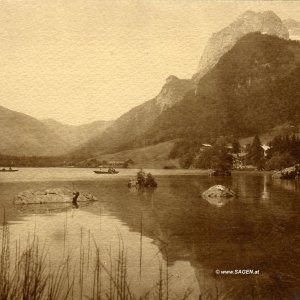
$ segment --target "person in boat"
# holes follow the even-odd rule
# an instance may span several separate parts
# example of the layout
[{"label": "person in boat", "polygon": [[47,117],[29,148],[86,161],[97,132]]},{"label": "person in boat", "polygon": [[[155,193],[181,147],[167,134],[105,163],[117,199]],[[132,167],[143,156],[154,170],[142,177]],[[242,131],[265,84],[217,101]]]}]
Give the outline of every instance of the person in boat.
[{"label": "person in boat", "polygon": [[72,203],[75,208],[78,208],[78,205],[77,200],[80,194],[79,192],[75,192],[74,194],[73,192],[73,196]]}]

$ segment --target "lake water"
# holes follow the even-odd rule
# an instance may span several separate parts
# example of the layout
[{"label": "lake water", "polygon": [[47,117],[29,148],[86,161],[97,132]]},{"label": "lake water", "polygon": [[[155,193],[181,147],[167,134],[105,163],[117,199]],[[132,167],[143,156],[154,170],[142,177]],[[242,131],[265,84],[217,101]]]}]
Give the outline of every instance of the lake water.
[{"label": "lake water", "polygon": [[[91,250],[94,244],[98,245],[105,264],[119,255],[121,247],[126,257],[127,274],[131,289],[138,297],[152,290],[152,299],[160,299],[155,291],[160,277],[168,278],[168,299],[183,299],[187,294],[189,299],[299,299],[300,291],[300,217],[300,181],[291,181],[273,180],[269,174],[245,173],[234,173],[232,177],[220,178],[211,177],[198,171],[174,170],[151,170],[158,182],[158,188],[147,190],[127,189],[127,180],[135,176],[137,170],[122,170],[118,175],[98,175],[93,173],[91,169],[27,168],[15,173],[0,173],[1,219],[4,214],[9,224],[10,242],[13,246],[16,240],[24,246],[29,237],[35,235],[47,246],[49,258],[56,265],[66,253],[72,253],[75,263],[85,262],[84,286],[89,290],[89,270],[93,269],[94,258]],[[18,192],[32,188],[43,189],[51,187],[64,187],[81,192],[89,192],[100,200],[89,204],[82,204],[75,210],[69,204],[13,206],[13,200]],[[222,207],[217,207],[207,202],[199,195],[214,184],[222,184],[232,187],[238,196],[231,202]],[[217,274],[217,270],[239,272],[243,270],[259,270],[259,274]],[[87,299],[87,295],[78,295],[74,298]]]}]

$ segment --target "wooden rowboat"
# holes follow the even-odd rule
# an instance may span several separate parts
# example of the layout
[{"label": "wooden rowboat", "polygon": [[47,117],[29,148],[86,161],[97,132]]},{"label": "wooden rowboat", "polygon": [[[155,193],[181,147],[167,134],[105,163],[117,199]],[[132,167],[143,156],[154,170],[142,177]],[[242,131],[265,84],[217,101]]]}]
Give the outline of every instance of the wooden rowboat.
[{"label": "wooden rowboat", "polygon": [[120,172],[118,171],[104,171],[98,170],[100,171],[95,170],[94,173],[99,174],[117,174]]}]

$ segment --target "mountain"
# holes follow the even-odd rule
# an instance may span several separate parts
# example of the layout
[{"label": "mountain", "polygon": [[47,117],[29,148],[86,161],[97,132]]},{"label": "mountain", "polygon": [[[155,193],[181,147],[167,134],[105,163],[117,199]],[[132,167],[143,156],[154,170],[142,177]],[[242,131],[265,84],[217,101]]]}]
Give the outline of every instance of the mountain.
[{"label": "mountain", "polygon": [[[152,136],[149,142],[145,136],[144,140],[142,137],[147,131],[151,131],[151,128],[163,113],[179,103],[181,103],[187,93],[194,94],[197,83],[201,77],[211,70],[221,57],[232,48],[239,39],[250,32],[254,32],[259,31],[265,34],[269,34],[278,36],[287,39],[289,36],[288,30],[277,15],[270,11],[259,13],[247,11],[227,27],[212,36],[208,42],[200,61],[198,70],[191,80],[187,79],[179,79],[175,76],[171,76],[167,78],[166,82],[158,96],[132,109],[123,115],[111,126],[100,135],[91,140],[82,147],[78,147],[74,154],[89,155],[106,152],[114,152],[129,149],[138,141],[137,145],[142,146],[157,142],[161,142],[160,136],[160,132],[157,133],[157,139],[154,141]],[[193,106],[188,109],[193,111]],[[163,128],[164,133],[168,128]]]},{"label": "mountain", "polygon": [[182,100],[187,92],[194,89],[195,85],[192,80],[184,79],[180,79],[175,76],[169,76],[157,97],[154,98],[130,110],[119,118],[99,136],[92,139],[84,145],[73,152],[73,155],[85,155],[87,156],[97,154],[104,152],[114,152],[123,150],[127,148],[127,144],[139,136],[144,134],[154,123],[154,122],[160,114]]},{"label": "mountain", "polygon": [[[34,136],[38,130],[33,130],[31,139],[25,139],[28,153],[47,155],[65,152],[77,147],[71,154],[91,156],[125,150],[135,147],[148,145],[193,135],[209,136],[223,134],[249,134],[294,118],[296,112],[289,109],[293,106],[289,97],[298,89],[294,77],[297,72],[298,56],[298,44],[286,44],[289,34],[298,28],[298,23],[293,20],[282,21],[277,15],[270,11],[258,13],[247,11],[227,27],[212,35],[202,55],[197,72],[192,79],[180,79],[175,76],[168,77],[158,96],[132,109],[113,122],[100,122],[79,126],[64,125],[53,120],[44,120],[40,130],[47,130],[43,137],[49,136],[49,141],[57,141],[58,147],[48,147],[42,151],[43,145],[47,143]],[[277,117],[273,120],[269,113],[274,111]],[[277,107],[282,107],[282,112],[278,114]],[[260,34],[249,34],[249,32],[260,32]],[[13,148],[11,144],[5,151]],[[19,152],[17,146],[13,153]],[[269,49],[269,47],[278,47],[278,49]],[[4,139],[13,135],[4,135]],[[283,91],[290,93],[285,95]],[[261,109],[256,112],[257,107]]]},{"label": "mountain", "polygon": [[138,144],[145,140],[150,144],[179,138],[187,138],[194,139],[198,137],[207,138],[211,137],[232,135],[240,137],[263,132],[278,125],[286,123],[298,124],[300,117],[300,42],[287,40],[274,36],[258,33],[250,33],[240,39],[232,49],[222,56],[214,68],[199,80],[196,91],[187,93],[183,100],[165,111],[160,115],[148,131],[134,143]]},{"label": "mountain", "polygon": [[0,141],[1,139],[0,147],[0,153],[10,155],[29,155],[27,156],[40,155],[46,156],[59,155],[70,151],[70,145],[49,129],[48,127],[38,120],[25,114],[13,111],[0,106]]},{"label": "mountain", "polygon": [[260,32],[266,34],[273,35],[287,39],[289,38],[289,32],[279,17],[274,12],[270,11],[260,12],[247,11],[228,26],[218,32],[213,34],[209,40],[204,50],[199,63],[197,72],[194,76],[194,80],[198,80],[206,73],[217,63],[221,56],[230,50],[240,38],[249,33],[254,32]]},{"label": "mountain", "polygon": [[114,122],[112,121],[97,121],[90,123],[76,126],[74,125],[70,125],[64,124],[52,119],[46,119],[41,121],[52,131],[63,140],[68,143],[72,147],[76,147],[99,135],[108,127]]},{"label": "mountain", "polygon": [[63,155],[70,152],[76,147],[84,143],[90,139],[102,133],[108,126],[112,124],[112,121],[98,121],[87,124],[77,126],[67,125],[63,124],[51,119],[41,121],[22,113],[16,112],[0,106],[0,141],[0,154],[20,156],[52,156]]},{"label": "mountain", "polygon": [[296,40],[300,40],[300,22],[298,22],[292,19],[285,19],[287,20],[283,20],[283,23],[288,30],[290,39]]}]

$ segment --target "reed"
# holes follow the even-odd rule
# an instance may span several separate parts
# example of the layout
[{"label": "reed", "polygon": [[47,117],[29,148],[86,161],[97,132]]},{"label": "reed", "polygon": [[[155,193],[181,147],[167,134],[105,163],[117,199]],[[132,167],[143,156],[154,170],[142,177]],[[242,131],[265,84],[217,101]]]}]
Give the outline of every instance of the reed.
[{"label": "reed", "polygon": [[[50,257],[49,250],[46,245],[41,243],[36,235],[28,236],[25,247],[22,247],[20,239],[12,243],[10,239],[9,227],[5,222],[2,227],[1,242],[0,265],[0,300],[58,300],[81,299],[100,300],[104,299],[111,300],[119,300],[152,299],[167,300],[171,299],[169,291],[168,275],[168,266],[161,262],[159,266],[158,279],[154,284],[152,289],[141,295],[137,295],[132,288],[130,283],[127,254],[121,235],[119,235],[119,245],[116,258],[110,249],[106,258],[99,247],[94,240],[94,247],[91,241],[90,231],[88,234],[88,242],[85,244],[83,240],[83,231],[81,230],[81,235],[79,251],[79,258],[75,257],[75,254],[71,252],[67,253],[68,249],[63,249],[61,261],[57,261],[53,262]],[[67,240],[64,240],[64,247],[67,247]],[[64,232],[64,239],[67,239],[67,234]]]}]

